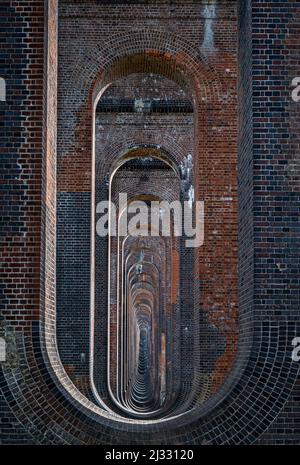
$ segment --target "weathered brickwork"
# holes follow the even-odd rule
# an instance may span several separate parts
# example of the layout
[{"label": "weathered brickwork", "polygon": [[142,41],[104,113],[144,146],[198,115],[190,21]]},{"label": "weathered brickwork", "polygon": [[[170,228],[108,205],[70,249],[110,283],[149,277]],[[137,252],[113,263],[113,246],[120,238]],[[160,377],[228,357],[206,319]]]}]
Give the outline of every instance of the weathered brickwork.
[{"label": "weathered brickwork", "polygon": [[[105,165],[108,172],[113,162],[132,147],[145,144],[157,146],[171,155],[179,166],[189,154],[193,154],[196,198],[205,201],[205,243],[194,260],[200,271],[182,265],[182,272],[186,280],[186,288],[182,293],[182,305],[188,312],[189,304],[183,300],[195,292],[196,319],[203,318],[199,323],[203,349],[207,359],[212,358],[213,362],[207,362],[209,369],[202,366],[202,373],[213,394],[222,385],[234,361],[238,338],[237,317],[237,178],[236,174],[237,154],[236,62],[237,22],[235,2],[220,3],[217,16],[213,9],[201,4],[177,4],[172,7],[158,4],[137,4],[125,13],[108,4],[100,9],[90,1],[85,6],[69,2],[62,4],[59,14],[58,174],[58,189],[62,196],[89,192],[91,188],[92,165],[89,157],[91,125],[90,108],[85,102],[89,86],[104,68],[113,84],[103,95],[104,99],[157,98],[199,100],[195,115],[167,114],[134,115],[123,113],[105,117],[97,116],[96,135],[96,151],[101,150],[101,154],[96,153],[96,164],[103,171]],[[70,320],[84,338],[83,327],[87,325],[89,316],[85,309],[76,319],[73,306],[85,308],[89,298],[89,288],[78,283],[82,279],[89,280],[88,274],[85,279],[79,266],[77,285],[73,262],[66,268],[66,257],[59,257],[58,261],[65,276],[69,275],[72,289],[69,293],[58,294],[57,307],[60,314],[66,316],[58,321],[58,327],[63,339]],[[96,296],[96,313],[101,314],[99,325],[106,329],[106,304],[105,263],[107,252],[105,247],[98,259],[102,279],[97,279]],[[184,65],[187,53],[194,55],[193,66],[200,67],[206,61],[214,74],[214,85],[206,82],[206,71],[199,69],[199,84],[196,88],[190,78],[184,80],[179,67]],[[71,352],[63,341],[60,346],[62,362],[68,367],[76,366],[80,357],[79,349]],[[64,241],[68,240],[72,255],[80,257],[80,251],[70,237],[57,235],[59,251],[64,255]],[[85,90],[74,69],[78,59],[87,76],[82,78],[87,85]],[[60,222],[70,224],[71,216],[64,218],[65,208],[57,208]],[[75,211],[71,230],[81,231]],[[162,37],[145,34],[145,27],[152,31],[159,29]],[[176,50],[179,62],[171,65],[172,47]],[[95,76],[91,75],[89,56],[98,64],[93,64]],[[212,17],[215,23],[211,32],[207,23]],[[78,58],[78,43],[84,51],[82,58]],[[184,365],[189,366],[191,355],[187,353]],[[96,174],[96,182],[102,185],[104,179]],[[142,76],[125,77],[142,70]],[[64,286],[59,269],[59,289]],[[214,331],[220,333],[215,341],[211,336]],[[102,365],[101,373],[105,368],[105,358],[101,357]],[[176,44],[175,37],[180,37],[182,46]],[[167,15],[167,21],[160,22],[161,15]],[[116,26],[119,32],[116,38],[114,33]],[[86,370],[90,360],[86,357]],[[131,31],[127,45],[129,26]],[[102,328],[102,340],[106,341]],[[179,33],[174,36],[175,26]],[[159,52],[166,47],[167,53]],[[189,289],[193,282],[195,290]],[[188,47],[187,52],[179,48]],[[201,60],[196,53],[203,55]],[[100,46],[101,52],[95,52]],[[154,75],[158,75],[155,83]]]},{"label": "weathered brickwork", "polygon": [[[299,363],[291,360],[292,338],[300,336],[299,311],[299,194],[297,164],[299,148],[299,105],[291,99],[291,81],[299,72],[299,2],[216,1],[216,9],[205,10],[205,2],[129,1],[75,1],[3,0],[0,7],[4,57],[1,61],[1,77],[6,78],[7,90],[6,101],[1,101],[1,138],[3,142],[1,161],[3,222],[0,338],[4,337],[7,344],[6,362],[0,362],[0,441],[4,444],[283,444],[300,442],[299,415]],[[110,160],[137,140],[134,128],[135,113],[117,115],[98,113],[96,128],[105,127],[107,132],[96,132],[100,152],[105,137],[108,148],[106,162],[93,173],[92,146],[92,101],[106,84],[125,77],[128,72],[161,74],[184,88],[185,96],[194,88],[194,107],[197,118],[194,173],[195,195],[207,203],[206,243],[199,253],[193,286],[210,324],[222,329],[223,353],[215,353],[213,396],[180,422],[169,420],[159,426],[150,424],[138,425],[131,419],[118,423],[95,403],[89,384],[89,318],[91,253],[89,239],[91,235],[91,183],[94,174],[104,176]],[[188,145],[191,114],[156,115],[155,127],[168,120],[163,136],[175,128],[179,143],[174,150],[174,159],[180,160]],[[154,114],[143,116],[153,140]],[[128,88],[123,85],[123,97],[129,99]],[[172,86],[166,92],[180,98]],[[56,338],[59,345],[63,366],[56,348]],[[163,135],[156,132],[156,146]],[[185,266],[191,266],[190,257],[186,256]],[[58,100],[55,94],[58,70]],[[127,181],[121,184],[129,189]]]}]

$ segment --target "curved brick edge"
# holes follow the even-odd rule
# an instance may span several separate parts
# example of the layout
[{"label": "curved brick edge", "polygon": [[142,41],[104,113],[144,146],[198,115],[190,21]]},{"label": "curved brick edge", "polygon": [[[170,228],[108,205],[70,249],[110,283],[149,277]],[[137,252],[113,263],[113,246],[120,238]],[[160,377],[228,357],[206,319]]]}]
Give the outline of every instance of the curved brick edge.
[{"label": "curved brick edge", "polygon": [[[135,432],[134,441],[131,433],[99,424],[96,418],[79,411],[58,389],[52,379],[44,362],[40,346],[39,325],[34,322],[31,331],[16,334],[16,349],[20,357],[18,364],[11,365],[9,361],[2,366],[2,374],[1,387],[9,406],[20,423],[32,438],[31,444],[117,444],[140,444],[146,441],[150,444],[199,444],[203,443],[220,444],[252,444],[276,418],[287,399],[298,372],[298,363],[290,363],[290,354],[285,353],[289,342],[299,330],[294,324],[280,325],[263,321],[257,326],[256,333],[260,334],[254,346],[259,348],[257,352],[254,351],[242,378],[230,394],[214,411],[203,418],[184,427],[172,429],[166,428],[159,432],[143,433]],[[272,343],[264,348],[263,340],[266,334],[270,335]]]}]

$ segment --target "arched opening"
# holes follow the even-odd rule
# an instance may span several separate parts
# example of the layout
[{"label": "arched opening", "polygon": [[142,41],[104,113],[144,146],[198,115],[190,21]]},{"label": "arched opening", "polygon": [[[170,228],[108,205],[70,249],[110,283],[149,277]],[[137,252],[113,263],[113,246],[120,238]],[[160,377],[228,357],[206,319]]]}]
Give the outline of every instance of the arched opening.
[{"label": "arched opening", "polygon": [[[95,78],[91,87],[89,103],[93,102],[93,149],[91,175],[91,230],[90,267],[91,271],[90,292],[90,350],[88,362],[90,369],[90,386],[81,390],[100,414],[112,421],[135,424],[139,427],[170,421],[185,423],[193,418],[210,403],[214,406],[214,398],[218,388],[223,383],[232,364],[235,352],[236,330],[234,325],[238,322],[232,318],[234,331],[228,332],[234,344],[226,345],[223,328],[231,303],[227,302],[225,310],[217,314],[204,307],[201,298],[206,297],[205,307],[213,290],[205,273],[209,259],[205,258],[206,251],[183,248],[181,243],[178,251],[172,253],[172,269],[177,273],[178,295],[172,279],[168,284],[172,289],[171,295],[178,305],[180,342],[179,361],[171,360],[171,371],[162,369],[156,388],[143,393],[144,402],[141,409],[133,387],[137,379],[140,356],[149,361],[147,348],[151,342],[150,333],[150,312],[144,308],[130,314],[130,329],[142,325],[143,329],[135,332],[135,345],[129,349],[126,327],[112,320],[112,330],[108,324],[108,269],[111,256],[108,252],[108,239],[96,237],[96,209],[99,202],[109,199],[110,179],[116,180],[123,170],[126,174],[126,182],[133,189],[131,196],[137,200],[154,193],[141,189],[128,175],[128,167],[137,173],[140,169],[138,160],[145,164],[149,158],[158,160],[157,164],[170,166],[177,177],[181,200],[193,205],[196,199],[208,197],[213,174],[209,173],[204,161],[212,153],[206,148],[212,146],[212,132],[201,130],[209,119],[209,111],[218,112],[219,90],[216,79],[208,80],[209,69],[201,62],[197,72],[178,55],[174,60],[172,55],[152,50],[114,60],[101,75]],[[166,333],[157,331],[157,341],[154,369],[150,370],[154,380],[157,372],[157,367],[166,366],[168,353]],[[136,303],[129,308],[140,306],[141,286],[138,281],[132,281],[131,270],[122,265],[128,284],[130,300]],[[123,340],[128,355],[121,371],[117,369],[124,354],[121,350],[116,351],[108,362],[109,349],[112,345],[108,339],[113,334]],[[155,88],[154,96],[140,95],[141,87],[133,85],[141,79],[147,81],[147,90]],[[175,386],[169,392],[170,402],[165,394],[165,387],[173,386],[169,376],[177,370],[181,372],[173,376]],[[153,278],[144,291],[149,308],[150,297],[149,289],[158,281]],[[169,96],[158,97],[156,90],[162,82]],[[164,189],[164,195],[157,198],[165,198],[174,194],[174,182],[170,189]],[[65,182],[74,183],[69,172],[67,177],[62,177],[61,190]],[[145,186],[149,171],[144,175],[137,176]],[[131,255],[136,260],[140,259],[143,248],[139,247],[139,254]],[[87,172],[88,164],[83,164],[79,174]],[[158,87],[149,86],[149,80],[157,80]],[[76,167],[78,152],[72,158],[72,166]],[[88,116],[91,109],[89,104],[86,109]],[[120,300],[115,292],[116,299],[115,306]],[[180,91],[174,99],[171,95]],[[79,303],[73,299],[74,307]],[[116,317],[122,313],[115,311]],[[213,224],[210,220],[209,231]],[[65,335],[60,328],[59,333]]]},{"label": "arched opening", "polygon": [[[286,341],[286,329],[279,331],[273,319],[267,322],[265,314],[257,303],[262,297],[260,282],[255,282],[255,238],[253,234],[253,223],[258,214],[252,210],[255,197],[253,187],[252,116],[252,93],[251,40],[251,17],[257,26],[261,18],[251,10],[251,2],[239,2],[239,74],[239,159],[237,164],[234,156],[235,120],[230,117],[234,108],[235,64],[236,55],[234,25],[236,20],[233,14],[228,27],[214,27],[214,36],[210,35],[214,20],[214,8],[205,8],[204,21],[199,12],[199,6],[195,3],[195,15],[190,14],[191,5],[185,5],[188,10],[187,21],[192,21],[192,28],[188,29],[184,20],[184,29],[172,33],[174,26],[172,14],[169,21],[165,18],[159,30],[153,30],[153,17],[148,18],[148,23],[130,24],[130,33],[111,28],[111,17],[100,17],[112,34],[103,40],[100,21],[91,22],[103,10],[93,2],[83,6],[73,2],[70,6],[71,15],[62,19],[61,33],[63,44],[72,35],[65,52],[60,48],[62,74],[60,78],[60,109],[58,159],[58,188],[60,195],[57,213],[59,219],[66,204],[65,199],[74,200],[74,206],[81,206],[81,213],[86,219],[89,203],[78,194],[79,188],[86,194],[94,181],[91,163],[92,104],[106,84],[104,76],[121,61],[127,61],[129,71],[132,56],[139,53],[160,55],[171,67],[176,63],[188,80],[195,84],[195,110],[200,136],[196,142],[199,163],[198,190],[213,206],[205,216],[211,220],[205,235],[216,250],[218,234],[222,237],[222,250],[224,258],[214,261],[206,241],[204,254],[198,260],[202,293],[201,319],[208,310],[216,331],[223,331],[227,346],[221,355],[216,354],[214,369],[209,372],[214,385],[211,397],[206,401],[201,397],[196,408],[179,421],[178,416],[173,422],[169,419],[142,421],[114,416],[98,406],[72,376],[72,382],[66,372],[69,361],[77,369],[75,359],[81,354],[77,347],[66,346],[69,351],[57,350],[55,327],[56,320],[62,321],[61,300],[71,307],[74,332],[80,337],[88,304],[78,300],[78,293],[71,299],[59,296],[56,307],[54,273],[49,264],[55,263],[54,241],[56,208],[52,183],[56,176],[55,165],[55,122],[47,126],[47,134],[54,137],[46,140],[45,175],[44,184],[46,194],[44,198],[45,232],[43,236],[45,286],[41,330],[42,349],[49,371],[63,395],[60,406],[66,407],[63,425],[67,424],[67,440],[91,443],[122,441],[134,441],[143,444],[152,437],[165,444],[180,440],[187,444],[193,437],[197,443],[252,442],[271,423],[272,415],[268,415],[270,392],[274,393],[273,413],[275,418],[286,399],[296,372],[286,357],[280,373],[270,370],[270,363],[265,363],[266,355],[276,361],[277,354],[276,343],[284,351],[282,341]],[[235,189],[224,194],[222,189],[231,185],[221,182],[217,164],[218,158],[226,170],[224,180],[238,168],[239,182],[239,239],[240,271],[239,276],[240,350],[232,371],[227,378],[235,350],[237,316],[236,311],[234,268],[228,265],[228,248],[232,247],[228,233],[223,226],[230,227],[234,238],[236,221],[228,202]],[[219,345],[204,331],[201,335],[202,359],[205,365],[208,352]],[[51,61],[48,76],[50,94],[46,100],[55,107],[56,97]],[[208,61],[199,50],[202,29],[214,43],[201,41],[211,49]],[[42,418],[47,409],[50,424],[57,412],[56,401],[51,411],[47,395],[40,411]],[[72,113],[68,135],[71,141],[69,146],[60,126],[71,109]],[[232,220],[226,222],[214,207],[223,203]],[[216,9],[219,18],[219,7],[232,10],[236,2],[218,2]],[[113,150],[116,156],[127,151],[117,140]],[[74,264],[71,260],[71,265],[63,268],[56,266],[60,274],[57,287],[63,273],[67,274]],[[273,374],[277,380],[275,384],[256,383],[257,378],[273,380]],[[254,406],[249,414],[253,421],[245,422],[245,412],[250,403]],[[62,248],[71,256],[76,255],[75,250],[62,244]],[[83,254],[79,254],[80,278],[83,274]],[[78,288],[78,282],[72,274],[73,289]],[[77,300],[81,311],[76,325]],[[67,324],[60,326],[58,332],[66,333]],[[266,344],[264,334],[270,334],[270,344]],[[193,30],[193,41],[185,33]],[[71,43],[75,60],[70,60]],[[80,56],[77,49],[86,46]],[[194,28],[197,22],[200,26],[199,33]],[[177,152],[175,146],[169,153],[173,155]],[[253,335],[256,342],[251,353]],[[55,438],[59,425],[55,423]],[[212,279],[209,269],[215,270]],[[56,238],[61,242],[60,230]],[[198,371],[205,374],[205,366]],[[48,111],[47,116],[51,120],[52,113]],[[223,146],[228,146],[230,151],[226,152]],[[47,47],[54,42],[48,39]],[[82,286],[81,293],[88,292]],[[216,195],[212,195],[212,184]],[[195,184],[195,198],[198,198]],[[195,272],[195,282],[199,275]]]},{"label": "arched opening", "polygon": [[6,342],[4,338],[2,337],[0,337],[0,362],[5,362],[6,360]]},{"label": "arched opening", "polygon": [[[119,234],[121,223],[129,225],[131,220],[126,207],[119,204],[119,195],[126,195],[129,209],[142,202],[150,207],[153,201],[174,203],[194,209],[197,187],[194,183],[197,143],[193,93],[178,68],[170,66],[165,74],[162,59],[154,55],[133,57],[134,73],[129,71],[127,61],[121,61],[105,75],[96,109],[95,126],[95,207],[107,199],[114,204],[112,210],[116,217],[113,222],[114,235],[107,238],[94,236],[94,271],[92,275],[92,325],[90,362],[93,393],[101,407],[124,418],[158,420],[180,416],[206,401],[213,394],[212,385],[208,374],[222,349],[224,342],[211,353],[207,332],[217,340],[219,336],[205,315],[199,312],[199,292],[190,276],[198,275],[198,250],[187,247],[181,223],[181,236],[176,234],[175,229],[184,218],[174,221],[170,237],[163,237],[159,222],[156,238],[150,235],[151,213],[144,215],[145,224],[139,224],[140,234],[132,238],[127,227],[124,236]],[[200,342],[203,333],[206,338],[205,343]],[[151,72],[160,70],[164,75]],[[107,306],[103,303],[107,294]],[[114,78],[112,83],[104,84]]]},{"label": "arched opening", "polygon": [[[178,225],[173,210],[167,212],[170,216],[170,234],[163,236],[163,203],[183,205],[193,176],[193,165],[192,158],[194,125],[193,102],[185,90],[176,82],[163,75],[145,71],[157,70],[157,61],[148,69],[153,59],[141,61],[139,56],[136,72],[116,79],[102,94],[96,109],[95,131],[97,172],[95,185],[96,205],[107,198],[114,205],[109,214],[116,214],[113,224],[115,234],[106,239],[95,237],[95,290],[93,336],[91,359],[91,375],[94,385],[93,391],[100,405],[126,418],[156,419],[176,415],[185,402],[192,406],[192,370],[189,388],[183,387],[181,376],[185,348],[184,329],[188,323],[181,319],[181,300],[186,291],[180,269],[180,258],[183,251],[183,238],[178,236],[174,230]],[[125,153],[107,152],[102,139],[124,142],[124,131],[131,142]],[[181,129],[183,138],[189,141],[185,152],[172,135],[174,124]],[[146,209],[139,222],[139,231],[134,233],[129,229],[137,212],[141,212]],[[178,148],[173,158],[168,152],[162,131]],[[102,305],[103,291],[107,280],[108,308]],[[127,205],[120,205],[120,196],[126,196]],[[107,355],[103,351],[97,350],[97,346],[107,347]],[[126,232],[120,234],[125,218]],[[106,253],[107,265],[102,262]],[[195,310],[190,307],[190,315]]]}]

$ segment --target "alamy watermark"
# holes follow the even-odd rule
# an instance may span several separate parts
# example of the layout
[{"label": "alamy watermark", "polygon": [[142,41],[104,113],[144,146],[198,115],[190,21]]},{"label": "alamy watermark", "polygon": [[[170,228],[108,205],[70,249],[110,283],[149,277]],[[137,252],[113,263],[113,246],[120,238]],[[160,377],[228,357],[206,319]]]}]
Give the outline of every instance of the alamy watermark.
[{"label": "alamy watermark", "polygon": [[168,237],[172,235],[176,237],[180,237],[184,236],[186,247],[198,247],[202,245],[204,241],[204,201],[182,201],[176,200],[171,202],[165,201],[156,201],[146,202],[142,200],[136,200],[128,202],[127,193],[119,193],[118,205],[111,201],[102,201],[97,204],[96,213],[101,215],[96,224],[96,229],[98,236],[103,237],[110,236],[114,237],[119,236],[125,237],[129,235],[134,237],[143,236],[150,236],[155,237],[159,236]]},{"label": "alamy watermark", "polygon": [[300,77],[295,77],[292,81],[291,85],[295,88],[293,89],[292,93],[292,100],[297,103],[298,102],[300,101]]}]

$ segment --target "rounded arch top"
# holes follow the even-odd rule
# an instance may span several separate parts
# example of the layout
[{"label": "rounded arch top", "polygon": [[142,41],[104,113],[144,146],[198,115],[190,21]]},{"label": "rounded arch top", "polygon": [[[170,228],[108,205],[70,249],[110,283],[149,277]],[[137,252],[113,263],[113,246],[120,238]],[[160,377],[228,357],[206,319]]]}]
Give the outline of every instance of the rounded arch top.
[{"label": "rounded arch top", "polygon": [[216,70],[211,65],[207,57],[197,48],[187,43],[175,34],[146,29],[142,31],[133,29],[130,33],[120,33],[101,45],[90,47],[85,52],[84,56],[80,57],[73,68],[71,79],[77,87],[90,91],[93,103],[99,99],[103,90],[108,87],[111,82],[119,78],[135,72],[150,72],[160,74],[176,82],[189,92],[191,98],[196,98],[200,93],[202,98],[218,97],[222,88],[222,81]]},{"label": "rounded arch top", "polygon": [[[153,158],[161,161],[172,169],[177,177],[180,178],[180,174],[177,162],[164,148],[160,147],[158,148],[154,146],[148,145],[138,146],[131,147],[123,153],[118,155],[110,167],[110,178],[113,178],[114,174],[124,165],[128,162],[136,158]],[[98,165],[98,170],[101,169],[102,177],[104,173],[101,165]],[[97,171],[99,177],[99,171]]]}]

